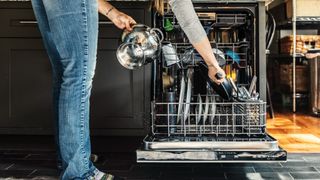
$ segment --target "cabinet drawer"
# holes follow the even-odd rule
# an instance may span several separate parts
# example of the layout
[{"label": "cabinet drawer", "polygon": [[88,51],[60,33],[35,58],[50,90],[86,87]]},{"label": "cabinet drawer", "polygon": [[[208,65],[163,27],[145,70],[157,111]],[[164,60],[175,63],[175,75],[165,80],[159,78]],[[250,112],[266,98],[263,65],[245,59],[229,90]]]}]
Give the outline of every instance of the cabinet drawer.
[{"label": "cabinet drawer", "polygon": [[[0,38],[7,38],[14,37],[12,38],[21,37],[41,37],[33,11],[31,8],[18,8],[14,9],[10,8],[0,8],[0,22],[2,26],[0,29]],[[143,23],[149,25],[150,23],[151,12],[149,12],[146,3],[137,3],[133,4],[129,3],[118,3],[112,2],[117,8],[131,16],[139,23]],[[115,27],[111,21],[100,14],[99,19],[99,38],[120,38],[122,30]]]},{"label": "cabinet drawer", "polygon": [[0,9],[0,22],[2,26],[0,29],[0,37],[40,37],[40,33],[38,29],[36,21],[32,9]]}]

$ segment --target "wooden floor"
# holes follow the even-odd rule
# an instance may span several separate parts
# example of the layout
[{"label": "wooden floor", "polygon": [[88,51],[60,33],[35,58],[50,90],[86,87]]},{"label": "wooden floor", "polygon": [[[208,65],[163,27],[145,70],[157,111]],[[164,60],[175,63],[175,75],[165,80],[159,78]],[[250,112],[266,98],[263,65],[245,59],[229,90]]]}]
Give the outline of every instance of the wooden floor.
[{"label": "wooden floor", "polygon": [[320,118],[318,117],[303,114],[283,113],[276,113],[274,119],[267,119],[267,127],[268,133],[278,140],[279,143],[282,148],[289,152],[310,153],[320,153]]}]

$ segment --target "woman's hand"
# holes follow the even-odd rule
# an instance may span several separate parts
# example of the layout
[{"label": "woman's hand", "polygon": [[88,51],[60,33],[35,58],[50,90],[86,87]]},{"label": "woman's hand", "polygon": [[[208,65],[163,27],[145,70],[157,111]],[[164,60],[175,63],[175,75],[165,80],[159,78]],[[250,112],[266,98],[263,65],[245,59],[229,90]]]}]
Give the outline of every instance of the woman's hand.
[{"label": "woman's hand", "polygon": [[109,18],[115,25],[117,27],[120,29],[125,29],[129,31],[133,30],[131,26],[137,22],[131,17],[126,14],[115,9],[111,12],[110,13]]},{"label": "woman's hand", "polygon": [[[208,66],[208,75],[215,83],[220,84],[222,83],[226,75],[225,74],[224,70],[218,66],[217,67],[215,66]],[[215,77],[218,72],[221,76],[221,79],[218,79]]]}]

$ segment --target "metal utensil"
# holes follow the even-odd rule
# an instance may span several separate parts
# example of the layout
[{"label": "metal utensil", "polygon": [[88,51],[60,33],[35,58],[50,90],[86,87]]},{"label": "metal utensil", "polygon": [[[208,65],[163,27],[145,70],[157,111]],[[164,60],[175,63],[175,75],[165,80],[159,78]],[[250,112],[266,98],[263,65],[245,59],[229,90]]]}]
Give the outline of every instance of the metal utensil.
[{"label": "metal utensil", "polygon": [[230,84],[231,84],[233,88],[236,93],[238,92],[238,89],[233,80],[230,76],[229,78]]},{"label": "metal utensil", "polygon": [[166,92],[166,99],[168,103],[168,120],[167,120],[169,124],[168,125],[168,129],[169,127],[168,131],[170,134],[175,133],[176,129],[176,127],[175,127],[177,123],[176,109],[176,105],[174,104],[175,100],[176,94],[175,92]]},{"label": "metal utensil", "polygon": [[256,86],[257,78],[257,76],[254,76],[252,79],[249,89],[249,93],[251,97],[252,95],[252,94]]}]

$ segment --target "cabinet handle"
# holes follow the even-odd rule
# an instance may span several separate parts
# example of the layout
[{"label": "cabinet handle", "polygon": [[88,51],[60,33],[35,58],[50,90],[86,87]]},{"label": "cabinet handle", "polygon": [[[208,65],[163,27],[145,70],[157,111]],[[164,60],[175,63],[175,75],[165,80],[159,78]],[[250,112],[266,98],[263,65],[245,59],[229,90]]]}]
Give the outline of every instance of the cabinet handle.
[{"label": "cabinet handle", "polygon": [[99,25],[110,25],[114,23],[110,21],[99,21],[99,23],[98,21]]},{"label": "cabinet handle", "polygon": [[19,20],[19,24],[37,24],[37,21],[31,21],[25,20],[21,20],[20,22]]},{"label": "cabinet handle", "polygon": [[[19,21],[19,24],[37,24],[37,21],[33,21],[21,20],[23,21]],[[109,21],[99,21],[99,24],[104,25],[109,25],[114,23],[110,21]]]}]

